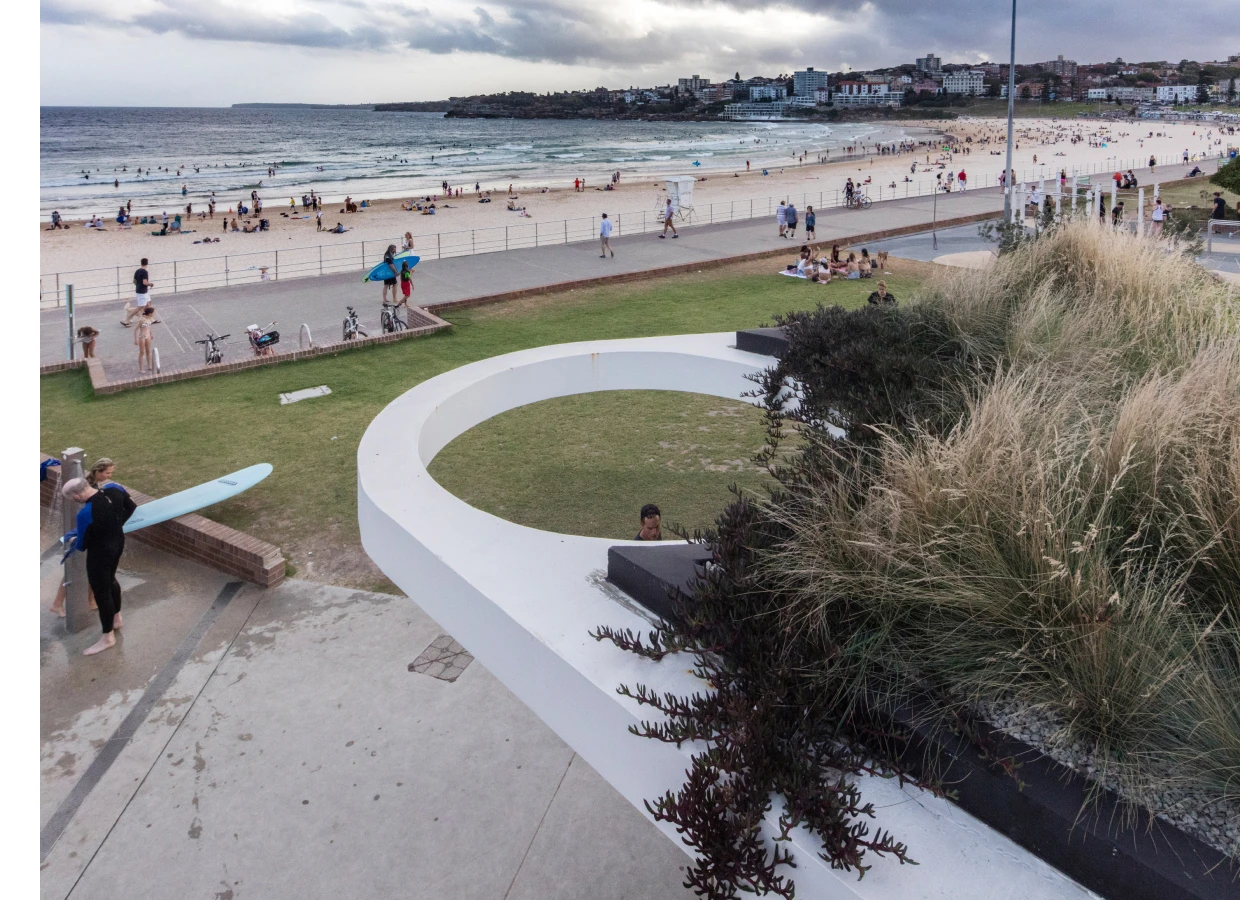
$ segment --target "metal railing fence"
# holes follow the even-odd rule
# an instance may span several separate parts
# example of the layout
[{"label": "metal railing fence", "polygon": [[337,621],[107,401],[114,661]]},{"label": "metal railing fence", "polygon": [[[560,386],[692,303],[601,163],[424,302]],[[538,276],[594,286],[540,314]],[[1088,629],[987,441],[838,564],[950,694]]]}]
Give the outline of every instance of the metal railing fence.
[{"label": "metal railing fence", "polygon": [[[379,263],[389,244],[399,243],[400,238],[348,242],[158,262],[146,266],[156,296],[203,289],[346,272],[365,273]],[[542,222],[530,222],[415,236],[416,250],[423,259],[439,259],[597,240],[599,220],[597,216]],[[843,190],[790,192],[777,196],[712,203],[695,207],[685,219],[676,221],[677,227],[719,224],[773,217],[780,200],[796,201],[803,212],[810,204],[817,210],[841,208],[847,204]],[[76,304],[122,300],[133,296],[132,269],[119,266],[43,274],[40,279],[40,304],[49,308],[63,305],[65,285],[74,284]],[[875,203],[933,194],[935,181],[922,180],[860,186]],[[650,233],[662,229],[660,211],[619,213],[613,217],[613,237]],[[1120,170],[1149,168],[1147,157],[1139,160],[1113,160],[1068,168],[1070,178]],[[1064,165],[1053,162],[1017,172],[1019,183],[1056,178]],[[968,178],[968,190],[999,187],[998,175]],[[1157,165],[1179,163],[1180,156],[1158,157]],[[968,157],[957,157],[951,166],[968,165]]]}]

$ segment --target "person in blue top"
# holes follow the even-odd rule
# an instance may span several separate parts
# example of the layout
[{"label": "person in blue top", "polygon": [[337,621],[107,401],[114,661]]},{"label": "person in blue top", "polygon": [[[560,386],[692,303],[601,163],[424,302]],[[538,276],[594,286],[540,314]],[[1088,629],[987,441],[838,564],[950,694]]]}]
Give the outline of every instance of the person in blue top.
[{"label": "person in blue top", "polygon": [[122,485],[109,481],[100,489],[95,487],[85,478],[74,478],[61,487],[64,498],[83,504],[76,517],[76,529],[64,537],[68,555],[76,551],[85,551],[87,579],[95,598],[102,628],[102,638],[84,651],[84,655],[93,655],[115,646],[114,630],[122,627],[121,608],[121,589],[115,575],[124,549],[123,527],[137,506]]}]

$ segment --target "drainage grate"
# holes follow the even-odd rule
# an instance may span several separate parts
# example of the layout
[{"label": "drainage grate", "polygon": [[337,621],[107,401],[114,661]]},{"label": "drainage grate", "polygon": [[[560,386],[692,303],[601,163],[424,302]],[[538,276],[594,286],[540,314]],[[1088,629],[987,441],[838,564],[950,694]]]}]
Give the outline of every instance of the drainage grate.
[{"label": "drainage grate", "polygon": [[449,682],[454,682],[475,658],[449,635],[439,635],[408,667],[408,671],[426,674],[432,677]]}]

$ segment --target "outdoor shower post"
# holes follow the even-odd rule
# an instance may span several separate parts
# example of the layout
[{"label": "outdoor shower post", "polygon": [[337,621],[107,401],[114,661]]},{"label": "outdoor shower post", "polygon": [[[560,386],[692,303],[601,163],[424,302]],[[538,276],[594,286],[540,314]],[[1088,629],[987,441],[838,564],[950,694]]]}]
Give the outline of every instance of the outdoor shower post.
[{"label": "outdoor shower post", "polygon": [[[65,591],[65,627],[71,633],[76,633],[90,626],[92,617],[88,602],[89,591],[85,565],[85,552],[73,552],[64,563],[63,572]],[[67,484],[71,479],[84,477],[83,463],[85,452],[82,448],[72,447],[63,451],[61,461],[61,477],[60,486]],[[66,534],[76,529],[76,515],[83,505],[73,500],[62,497],[62,514],[61,533]]]},{"label": "outdoor shower post", "polygon": [[75,315],[74,286],[68,283],[65,287],[65,295],[67,318],[67,359],[72,360],[75,358],[75,346],[74,342],[75,332]]}]

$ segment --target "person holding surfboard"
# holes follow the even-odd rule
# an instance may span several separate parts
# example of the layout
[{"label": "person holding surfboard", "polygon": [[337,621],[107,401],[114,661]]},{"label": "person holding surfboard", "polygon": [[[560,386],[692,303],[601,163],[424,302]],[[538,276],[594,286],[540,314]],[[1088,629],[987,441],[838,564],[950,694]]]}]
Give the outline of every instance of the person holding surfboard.
[{"label": "person holding surfboard", "polygon": [[123,527],[137,507],[126,491],[115,483],[106,484],[102,489],[96,489],[84,478],[74,478],[62,487],[63,498],[83,504],[76,517],[76,529],[64,537],[68,554],[80,550],[86,552],[86,570],[88,582],[97,604],[102,631],[100,640],[84,651],[84,655],[94,655],[115,646],[114,630],[122,627],[121,608],[122,596],[116,573],[125,543]]},{"label": "person holding surfboard", "polygon": [[395,262],[395,257],[397,252],[397,248],[394,244],[389,246],[385,252],[383,259],[383,263],[389,267],[390,277],[384,277],[383,301],[387,302],[389,288],[391,291],[391,301],[394,305],[397,301],[397,293],[398,273]]}]

